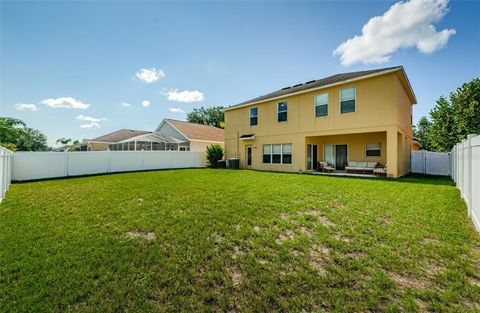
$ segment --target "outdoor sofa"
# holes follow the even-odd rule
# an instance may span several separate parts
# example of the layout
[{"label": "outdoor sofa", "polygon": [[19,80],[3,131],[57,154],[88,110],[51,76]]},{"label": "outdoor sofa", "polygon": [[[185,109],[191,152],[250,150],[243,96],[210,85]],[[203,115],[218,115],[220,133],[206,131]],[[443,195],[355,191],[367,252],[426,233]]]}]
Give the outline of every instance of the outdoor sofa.
[{"label": "outdoor sofa", "polygon": [[369,173],[373,174],[374,170],[377,166],[377,162],[365,162],[349,161],[347,166],[345,167],[345,171],[348,173]]}]

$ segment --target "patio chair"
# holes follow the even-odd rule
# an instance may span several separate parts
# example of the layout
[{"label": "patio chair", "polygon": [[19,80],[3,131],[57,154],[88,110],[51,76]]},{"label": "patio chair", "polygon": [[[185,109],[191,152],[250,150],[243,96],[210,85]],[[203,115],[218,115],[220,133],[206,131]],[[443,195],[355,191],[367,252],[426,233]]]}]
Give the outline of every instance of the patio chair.
[{"label": "patio chair", "polygon": [[317,169],[320,173],[321,172],[331,173],[335,171],[335,168],[332,167],[326,162],[319,161],[318,164]]},{"label": "patio chair", "polygon": [[386,178],[387,172],[387,164],[384,165],[386,166],[377,165],[373,171],[373,175],[378,176],[385,176]]}]

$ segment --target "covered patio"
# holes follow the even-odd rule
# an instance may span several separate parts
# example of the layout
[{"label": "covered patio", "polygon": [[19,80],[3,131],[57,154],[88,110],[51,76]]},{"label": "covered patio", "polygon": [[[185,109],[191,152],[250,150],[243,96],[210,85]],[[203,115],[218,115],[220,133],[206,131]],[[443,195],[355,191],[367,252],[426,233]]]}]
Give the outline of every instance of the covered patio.
[{"label": "covered patio", "polygon": [[307,172],[319,173],[337,176],[348,176],[373,177],[374,175],[383,176],[387,172],[380,169],[385,169],[387,161],[387,131],[374,132],[364,133],[306,137],[306,152]]}]

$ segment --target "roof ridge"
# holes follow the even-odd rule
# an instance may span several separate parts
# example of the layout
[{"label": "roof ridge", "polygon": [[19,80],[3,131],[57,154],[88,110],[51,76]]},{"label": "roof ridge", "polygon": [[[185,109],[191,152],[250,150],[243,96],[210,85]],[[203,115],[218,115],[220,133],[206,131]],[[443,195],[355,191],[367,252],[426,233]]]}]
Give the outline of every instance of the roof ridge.
[{"label": "roof ridge", "polygon": [[340,83],[346,81],[353,79],[359,79],[363,77],[371,74],[380,73],[388,71],[399,70],[404,70],[403,66],[398,66],[374,69],[368,70],[356,71],[339,73],[321,78],[316,80],[311,80],[304,83],[292,85],[276,90],[237,104],[233,105],[229,107],[225,108],[225,110],[238,107],[252,103],[261,101],[265,101],[271,99],[283,96],[287,96],[293,93],[305,91],[306,92],[311,89],[326,86],[332,84]]}]

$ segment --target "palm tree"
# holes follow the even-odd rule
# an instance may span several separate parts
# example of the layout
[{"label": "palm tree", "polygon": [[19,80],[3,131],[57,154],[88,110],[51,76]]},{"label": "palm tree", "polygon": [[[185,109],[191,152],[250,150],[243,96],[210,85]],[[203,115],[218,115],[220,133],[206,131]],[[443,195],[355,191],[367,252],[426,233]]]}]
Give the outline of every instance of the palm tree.
[{"label": "palm tree", "polygon": [[69,138],[61,138],[57,139],[56,143],[59,144],[66,145],[70,142],[73,141]]}]

